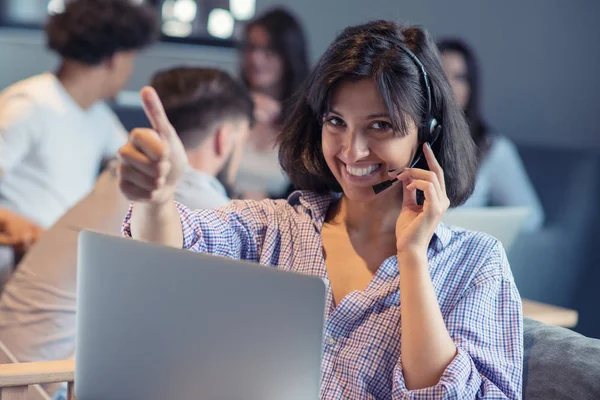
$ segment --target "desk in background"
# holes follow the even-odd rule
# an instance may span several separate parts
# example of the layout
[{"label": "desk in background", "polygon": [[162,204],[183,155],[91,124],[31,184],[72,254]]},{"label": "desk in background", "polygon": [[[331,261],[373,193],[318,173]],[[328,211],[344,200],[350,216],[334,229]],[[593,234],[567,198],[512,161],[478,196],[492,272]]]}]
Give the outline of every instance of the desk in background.
[{"label": "desk in background", "polygon": [[577,311],[529,300],[524,299],[522,300],[523,310],[523,316],[549,325],[559,326],[567,328],[572,328],[576,326],[578,321],[578,313]]}]

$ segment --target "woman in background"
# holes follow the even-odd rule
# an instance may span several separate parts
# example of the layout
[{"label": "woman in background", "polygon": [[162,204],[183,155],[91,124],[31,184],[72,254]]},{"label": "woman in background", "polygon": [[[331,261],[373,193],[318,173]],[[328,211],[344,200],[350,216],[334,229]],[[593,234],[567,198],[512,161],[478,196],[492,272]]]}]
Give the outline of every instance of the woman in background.
[{"label": "woman in background", "polygon": [[235,188],[237,192],[248,198],[281,197],[286,194],[289,182],[280,168],[275,140],[280,131],[286,112],[286,104],[307,75],[309,71],[305,36],[297,19],[286,10],[278,8],[269,11],[248,24],[242,44],[241,77],[251,91],[255,102],[255,125],[249,137],[248,145],[240,166],[240,171]]},{"label": "woman in background", "polygon": [[439,41],[438,46],[441,55],[443,68],[447,76],[458,104],[464,111],[470,127],[471,134],[478,148],[479,166],[475,189],[471,197],[466,201],[465,206],[475,207],[496,206],[524,206],[530,209],[530,215],[524,226],[525,230],[532,231],[538,229],[542,225],[544,218],[542,206],[514,145],[507,137],[493,134],[481,117],[480,104],[480,91],[478,63],[472,50],[462,41],[453,39]]}]

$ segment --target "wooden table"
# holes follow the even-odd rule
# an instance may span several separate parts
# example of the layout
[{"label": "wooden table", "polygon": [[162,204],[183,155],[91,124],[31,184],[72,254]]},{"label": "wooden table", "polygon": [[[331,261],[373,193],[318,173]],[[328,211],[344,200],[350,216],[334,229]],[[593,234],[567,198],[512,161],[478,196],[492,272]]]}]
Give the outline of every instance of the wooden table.
[{"label": "wooden table", "polygon": [[562,327],[571,328],[576,326],[578,321],[578,311],[573,310],[529,300],[524,299],[522,300],[523,310],[523,316],[550,325],[560,326]]}]

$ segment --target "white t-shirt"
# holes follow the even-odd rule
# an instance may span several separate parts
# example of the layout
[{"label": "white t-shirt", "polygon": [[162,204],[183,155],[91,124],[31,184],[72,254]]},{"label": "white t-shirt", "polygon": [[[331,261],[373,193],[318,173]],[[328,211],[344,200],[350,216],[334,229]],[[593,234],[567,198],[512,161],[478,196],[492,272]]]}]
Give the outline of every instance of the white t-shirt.
[{"label": "white t-shirt", "polygon": [[68,209],[92,189],[103,160],[114,156],[119,148],[127,139],[127,133],[117,117],[105,103],[99,102],[87,109],[82,109],[67,92],[54,74],[45,73],[14,84],[0,93],[0,207],[5,207],[45,227],[49,227]]}]

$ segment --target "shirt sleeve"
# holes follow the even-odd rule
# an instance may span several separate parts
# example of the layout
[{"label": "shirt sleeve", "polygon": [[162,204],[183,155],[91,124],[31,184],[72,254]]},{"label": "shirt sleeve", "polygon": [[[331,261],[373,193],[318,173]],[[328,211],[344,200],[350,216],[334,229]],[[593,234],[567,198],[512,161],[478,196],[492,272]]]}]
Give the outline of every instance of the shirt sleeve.
[{"label": "shirt sleeve", "polygon": [[[522,386],[523,348],[522,306],[519,294],[509,269],[504,250],[497,244],[482,268],[482,273],[467,290],[445,320],[448,331],[458,349],[456,356],[446,369],[437,385],[432,387],[416,390],[408,390],[405,385],[400,361],[395,369],[394,399],[521,399]],[[489,271],[506,271],[501,277]]]},{"label": "shirt sleeve", "polygon": [[36,115],[35,105],[30,99],[24,98],[14,98],[6,100],[0,107],[0,180],[3,175],[21,162],[36,142],[41,125],[39,121],[39,115]]},{"label": "shirt sleeve", "polygon": [[543,223],[544,219],[544,213],[543,208],[533,185],[529,178],[515,145],[508,138],[502,137],[496,137],[490,152],[490,158],[491,168],[489,168],[490,174],[490,205],[495,206],[526,206],[530,211],[530,217],[525,221],[524,230],[533,231],[539,229]]},{"label": "shirt sleeve", "polygon": [[[228,206],[214,209],[197,210],[193,211],[179,203],[175,202],[181,221],[184,241],[183,248],[199,252],[256,262],[260,261],[259,256],[264,237],[263,233],[267,225],[266,212],[257,205],[261,202],[232,201]],[[124,221],[122,231],[124,235],[131,238],[130,221],[134,205],[132,205]]]}]

